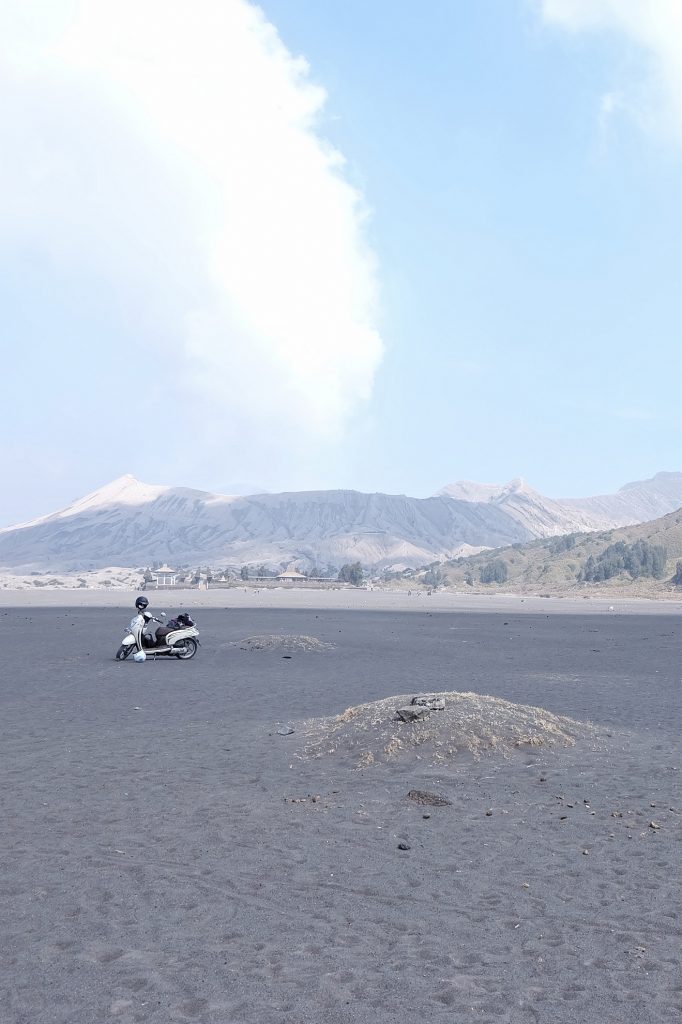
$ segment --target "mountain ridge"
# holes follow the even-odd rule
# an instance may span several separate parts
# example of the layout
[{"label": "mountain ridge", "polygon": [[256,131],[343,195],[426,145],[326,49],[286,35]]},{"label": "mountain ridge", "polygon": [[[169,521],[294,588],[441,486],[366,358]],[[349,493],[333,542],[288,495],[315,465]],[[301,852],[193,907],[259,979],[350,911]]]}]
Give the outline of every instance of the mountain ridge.
[{"label": "mountain ridge", "polygon": [[479,484],[468,481],[458,481],[443,488],[437,493],[467,500],[485,500],[504,508],[511,515],[532,529],[547,521],[549,512],[553,523],[565,532],[586,531],[631,525],[659,517],[673,511],[682,504],[682,472],[660,471],[647,480],[626,483],[614,494],[580,498],[547,498],[535,490],[521,477],[514,478],[506,484]]},{"label": "mountain ridge", "polygon": [[[603,529],[644,520],[640,512],[663,507],[660,515],[682,506],[682,473],[668,473],[627,485],[614,495],[556,501],[540,494],[519,477],[505,485],[478,485],[463,480],[426,499],[351,490],[297,491],[240,496],[141,482],[128,473],[57,511],[17,525],[0,529],[0,565],[7,568],[63,570],[96,569],[108,565],[146,565],[158,560],[187,565],[231,565],[262,563],[272,566],[293,562],[324,565],[357,560],[370,567],[416,566],[457,556],[463,547],[492,548],[567,533]],[[461,497],[467,487],[469,494],[486,500]]]}]

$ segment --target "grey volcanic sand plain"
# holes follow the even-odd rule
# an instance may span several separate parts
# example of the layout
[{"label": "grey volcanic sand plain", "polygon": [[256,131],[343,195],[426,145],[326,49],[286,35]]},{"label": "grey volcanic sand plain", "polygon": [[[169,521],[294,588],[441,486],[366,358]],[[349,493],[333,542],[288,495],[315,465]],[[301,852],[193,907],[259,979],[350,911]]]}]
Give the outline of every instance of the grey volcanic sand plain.
[{"label": "grey volcanic sand plain", "polygon": [[[682,922],[679,915],[681,678],[679,619],[670,615],[561,615],[436,612],[421,607],[413,612],[209,609],[197,613],[203,645],[193,662],[117,663],[112,659],[130,613],[96,608],[0,610],[3,641],[0,693],[2,873],[0,879],[0,1019],[7,1024],[82,1024],[197,1021],[206,1024],[381,1024],[423,1021],[567,1024],[673,1021],[682,1015]],[[476,691],[594,723],[603,731],[568,748],[533,747],[434,765],[414,754],[356,771],[341,755],[301,760],[303,719],[340,713],[350,705],[423,690]],[[318,651],[274,646],[243,648],[236,642],[255,635],[308,635],[335,646]],[[439,793],[451,802],[443,807],[418,804],[406,796],[414,788]],[[283,723],[292,723],[293,735],[276,733]]]}]

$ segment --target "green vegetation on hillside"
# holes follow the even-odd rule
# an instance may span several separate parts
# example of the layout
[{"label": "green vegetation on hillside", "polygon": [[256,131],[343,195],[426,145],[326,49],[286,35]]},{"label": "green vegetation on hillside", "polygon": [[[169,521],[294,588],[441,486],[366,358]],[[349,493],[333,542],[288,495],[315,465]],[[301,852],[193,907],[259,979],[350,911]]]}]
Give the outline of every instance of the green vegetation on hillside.
[{"label": "green vegetation on hillside", "polygon": [[363,583],[364,575],[360,561],[354,563],[347,563],[343,565],[339,571],[338,580],[344,582],[348,582],[355,586],[359,586]]},{"label": "green vegetation on hillside", "polygon": [[508,578],[509,574],[507,562],[500,558],[496,558],[482,566],[480,570],[480,579],[482,584],[499,583],[504,583]]},{"label": "green vegetation on hillside", "polygon": [[430,589],[435,589],[447,585],[448,580],[437,563],[433,563],[419,579],[419,582]]},{"label": "green vegetation on hillside", "polygon": [[578,592],[584,595],[617,589],[642,596],[670,593],[682,584],[682,509],[659,519],[626,527],[590,533],[573,533],[485,551],[467,558],[462,557],[442,565],[452,587],[485,590],[496,587],[507,592],[551,594]]},{"label": "green vegetation on hillside", "polygon": [[620,540],[597,555],[590,555],[578,575],[579,580],[589,582],[606,580],[625,572],[633,579],[644,577],[651,577],[661,580],[665,574],[666,559],[667,555],[664,546],[652,545],[642,539],[630,544]]}]

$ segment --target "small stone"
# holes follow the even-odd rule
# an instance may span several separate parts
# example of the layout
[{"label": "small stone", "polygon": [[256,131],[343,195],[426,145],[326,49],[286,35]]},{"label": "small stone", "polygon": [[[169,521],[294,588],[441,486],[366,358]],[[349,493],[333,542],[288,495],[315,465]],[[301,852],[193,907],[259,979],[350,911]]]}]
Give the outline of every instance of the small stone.
[{"label": "small stone", "polygon": [[424,820],[426,820],[430,819],[431,815],[430,813],[426,813],[422,816]]},{"label": "small stone", "polygon": [[419,804],[425,805],[442,806],[449,806],[452,802],[440,794],[427,791],[415,790],[410,790],[407,795],[409,799]]},{"label": "small stone", "polygon": [[542,783],[546,782],[548,778],[541,776],[539,780]]},{"label": "small stone", "polygon": [[431,709],[425,706],[408,706],[397,709],[396,714],[399,720],[406,722],[410,722],[422,720],[431,713]]},{"label": "small stone", "polygon": [[652,821],[649,823],[649,827],[654,830],[657,830],[661,828],[661,825],[655,822],[656,821]]},{"label": "small stone", "polygon": [[445,702],[443,698],[439,698],[434,694],[429,694],[423,693],[415,696],[411,699],[410,706],[418,706],[427,707],[431,710],[444,710],[445,706]]},{"label": "small stone", "polygon": [[561,816],[560,817],[560,821],[562,821],[567,820],[568,816],[567,815],[563,815]]},{"label": "small stone", "polygon": [[582,854],[586,856],[590,855],[589,854],[589,850],[587,849],[583,849]]},{"label": "small stone", "polygon": [[493,810],[491,809],[489,809],[485,812],[486,816],[492,816],[493,812]]},{"label": "small stone", "polygon": [[522,882],[522,888],[527,889],[531,888],[530,887],[530,885],[528,882],[524,882],[523,884]]},{"label": "small stone", "polygon": [[277,734],[283,736],[290,735],[294,733],[294,729],[289,726],[284,726],[277,729]]},{"label": "small stone", "polygon": [[404,842],[402,842],[398,844],[398,849],[402,851],[407,851],[411,849],[410,845]]}]

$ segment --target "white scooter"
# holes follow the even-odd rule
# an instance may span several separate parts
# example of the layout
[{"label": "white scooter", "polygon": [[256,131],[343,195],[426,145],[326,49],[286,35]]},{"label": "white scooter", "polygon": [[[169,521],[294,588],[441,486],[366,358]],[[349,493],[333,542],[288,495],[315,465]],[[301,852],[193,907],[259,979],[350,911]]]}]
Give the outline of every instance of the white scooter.
[{"label": "white scooter", "polygon": [[116,655],[116,660],[125,660],[130,654],[142,652],[146,657],[156,657],[170,656],[185,660],[192,658],[197,653],[199,632],[195,623],[189,620],[190,624],[182,628],[174,629],[165,636],[159,645],[148,627],[151,621],[164,626],[165,613],[161,613],[162,618],[157,618],[146,612],[134,617],[124,636]]}]

